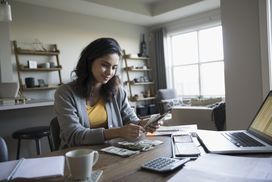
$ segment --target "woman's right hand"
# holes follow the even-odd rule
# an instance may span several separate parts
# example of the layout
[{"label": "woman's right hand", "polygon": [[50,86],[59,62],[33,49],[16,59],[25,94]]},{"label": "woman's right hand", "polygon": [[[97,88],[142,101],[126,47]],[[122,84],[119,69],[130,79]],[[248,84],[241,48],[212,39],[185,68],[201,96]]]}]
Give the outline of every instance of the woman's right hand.
[{"label": "woman's right hand", "polygon": [[143,127],[139,125],[137,125],[130,123],[131,124],[124,125],[124,126],[120,128],[120,134],[122,138],[129,140],[135,140],[142,136],[142,135],[144,132],[145,131]]}]

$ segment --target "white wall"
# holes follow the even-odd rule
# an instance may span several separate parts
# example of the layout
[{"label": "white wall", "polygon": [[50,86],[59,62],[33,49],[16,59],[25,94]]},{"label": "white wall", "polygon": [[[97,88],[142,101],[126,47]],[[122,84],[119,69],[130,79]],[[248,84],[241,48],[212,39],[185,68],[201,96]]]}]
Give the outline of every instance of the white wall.
[{"label": "white wall", "polygon": [[11,60],[11,56],[10,39],[10,30],[9,28],[10,22],[0,22],[0,82],[10,82],[14,81],[12,78],[12,66],[10,60]]},{"label": "white wall", "polygon": [[267,23],[267,29],[268,33],[267,31],[268,46],[267,50],[268,54],[267,57],[268,55],[269,65],[268,63],[269,67],[269,89],[272,90],[272,63],[271,65],[272,61],[272,2],[271,4],[270,0],[266,0]]},{"label": "white wall", "polygon": [[256,113],[258,108],[262,102],[263,99],[261,63],[260,46],[259,13],[258,4],[258,0],[221,0],[221,18],[223,30],[224,49],[225,67],[226,102],[226,111],[227,129],[245,129],[249,124]]},{"label": "white wall", "polygon": [[[120,43],[121,47],[129,53],[138,53],[141,34],[147,31],[145,27],[94,17],[71,13],[70,12],[60,11],[54,9],[44,8],[27,4],[12,1],[11,4],[12,8],[13,20],[10,25],[10,34],[11,40],[15,40],[25,42],[32,42],[37,39],[44,43],[56,43],[61,53],[60,56],[60,62],[63,68],[62,73],[63,81],[65,82],[70,81],[70,74],[77,62],[81,50],[91,41],[99,37],[113,37]],[[29,109],[23,109],[0,112],[0,135],[5,137],[8,141],[10,152],[12,160],[15,156],[15,151],[16,141],[11,138],[11,133],[17,129],[37,125],[47,125],[54,115],[52,106],[50,107],[44,107]],[[17,80],[17,74],[15,70],[15,59],[12,53],[13,75],[14,79]],[[21,152],[26,155],[26,156],[32,154],[33,149],[26,148]],[[49,78],[53,80],[57,78]],[[34,147],[34,143],[30,146]]]},{"label": "white wall", "polygon": [[268,31],[269,33],[268,26],[268,15],[269,15],[267,11],[267,2],[264,0],[260,1],[259,2],[259,17],[260,37],[260,44],[261,62],[262,76],[263,98],[265,98],[267,94],[270,90],[270,73],[271,67],[270,69],[269,54],[269,50]]},{"label": "white wall", "polygon": [[[43,8],[21,3],[12,3],[13,17],[13,21],[11,24],[11,40],[14,40],[26,42],[32,42],[37,39],[44,43],[56,43],[61,52],[60,57],[60,61],[63,67],[62,74],[64,82],[70,81],[70,73],[74,68],[79,56],[81,50],[91,41],[99,37],[114,37],[120,43],[121,47],[129,53],[139,53],[139,43],[141,34],[147,30],[144,27],[110,20],[94,17],[70,13],[69,12],[59,11],[53,9]],[[14,58],[13,63],[15,64]]]}]

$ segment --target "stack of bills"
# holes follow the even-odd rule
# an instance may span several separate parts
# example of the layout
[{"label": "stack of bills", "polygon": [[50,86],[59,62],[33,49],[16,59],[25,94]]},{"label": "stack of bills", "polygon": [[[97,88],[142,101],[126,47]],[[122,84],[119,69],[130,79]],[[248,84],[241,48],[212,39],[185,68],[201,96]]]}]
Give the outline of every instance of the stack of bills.
[{"label": "stack of bills", "polygon": [[100,150],[107,153],[108,153],[117,155],[123,157],[128,157],[132,155],[134,155],[140,153],[139,151],[134,151],[126,149],[113,146],[109,146],[111,147],[107,147]]},{"label": "stack of bills", "polygon": [[132,150],[147,151],[153,149],[154,147],[155,146],[160,144],[163,143],[162,141],[158,140],[151,140],[146,139],[136,142],[130,142],[124,141],[118,142],[118,144],[120,147]]}]

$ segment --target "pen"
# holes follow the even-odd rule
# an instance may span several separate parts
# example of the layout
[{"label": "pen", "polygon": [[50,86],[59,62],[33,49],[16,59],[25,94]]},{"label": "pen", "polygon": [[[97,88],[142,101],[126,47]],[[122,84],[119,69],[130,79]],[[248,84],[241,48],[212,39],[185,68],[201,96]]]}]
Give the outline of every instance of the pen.
[{"label": "pen", "polygon": [[7,181],[13,180],[12,179],[17,170],[24,160],[24,158],[21,158],[16,165],[7,178]]}]

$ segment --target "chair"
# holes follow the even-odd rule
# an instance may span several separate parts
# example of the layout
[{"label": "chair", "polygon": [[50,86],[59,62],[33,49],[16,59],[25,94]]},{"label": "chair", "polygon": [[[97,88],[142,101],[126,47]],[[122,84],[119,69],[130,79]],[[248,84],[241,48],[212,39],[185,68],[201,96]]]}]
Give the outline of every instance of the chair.
[{"label": "chair", "polygon": [[17,150],[17,154],[16,159],[19,159],[20,155],[21,140],[24,139],[31,140],[35,140],[36,144],[37,155],[40,155],[41,153],[41,148],[40,139],[44,137],[47,137],[48,139],[49,145],[52,152],[52,146],[51,141],[49,135],[49,126],[37,126],[39,127],[35,127],[27,128],[15,131],[12,135],[13,138],[18,140]]},{"label": "chair", "polygon": [[0,138],[0,162],[3,162],[8,161],[8,151],[7,146],[5,141],[1,136]]},{"label": "chair", "polygon": [[60,138],[59,133],[60,135],[60,127],[57,119],[56,117],[52,119],[50,123],[50,135],[52,146],[52,151],[54,151],[59,150],[60,142],[61,141]]},{"label": "chair", "polygon": [[157,96],[159,105],[159,109],[160,113],[163,113],[170,109],[171,109],[171,107],[176,105],[180,105],[180,101],[178,97],[175,89],[159,89],[157,93]]},{"label": "chair", "polygon": [[222,131],[226,129],[226,122],[225,124],[226,119],[225,104],[225,102],[223,102],[216,104],[213,108],[213,117],[216,127],[218,131]]}]

